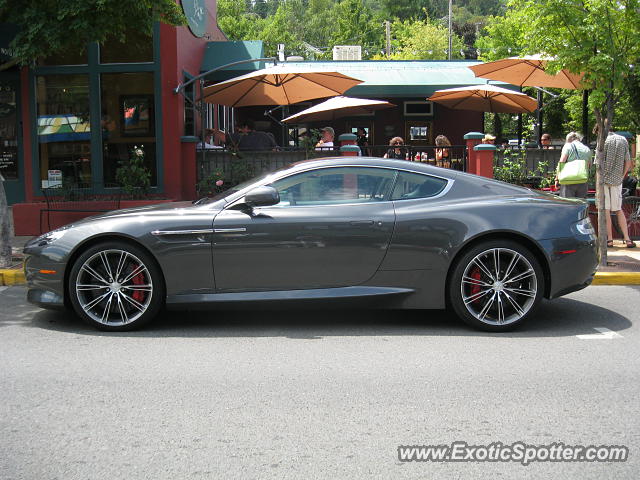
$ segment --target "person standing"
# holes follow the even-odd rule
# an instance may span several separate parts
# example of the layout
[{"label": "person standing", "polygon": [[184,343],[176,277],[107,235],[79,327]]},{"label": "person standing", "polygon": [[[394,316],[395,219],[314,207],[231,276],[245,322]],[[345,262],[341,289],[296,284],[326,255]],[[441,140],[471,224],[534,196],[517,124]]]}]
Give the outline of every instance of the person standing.
[{"label": "person standing", "polygon": [[231,137],[231,141],[238,150],[252,151],[271,150],[276,150],[278,146],[273,137],[265,132],[255,130],[255,125],[253,121],[249,119],[238,122],[236,129],[237,133]]},{"label": "person standing", "polygon": [[367,132],[363,127],[357,127],[357,144],[360,148],[361,151],[361,155],[366,156],[370,156],[370,153],[368,147],[369,146]]},{"label": "person standing", "polygon": [[611,212],[615,213],[617,217],[618,223],[623,234],[623,240],[627,248],[635,248],[636,244],[629,237],[626,218],[622,209],[622,182],[627,173],[632,167],[633,164],[630,157],[629,145],[625,137],[610,131],[604,145],[604,151],[601,168],[604,184],[605,215],[607,228],[607,247],[613,247],[613,242]]},{"label": "person standing", "polygon": [[[581,136],[575,132],[570,132],[566,137],[566,142],[562,149],[555,179],[556,186],[560,183],[560,189],[559,196],[567,198],[586,198],[588,190],[588,177],[587,173],[589,168],[592,154],[591,150],[581,142]],[[575,180],[567,181],[559,181],[558,175],[567,164],[577,160],[584,160],[586,165],[586,170],[583,182]]]},{"label": "person standing", "polygon": [[451,143],[448,138],[444,135],[438,135],[435,140],[435,155],[436,165],[440,167],[450,168],[450,148],[446,147],[451,147]]}]

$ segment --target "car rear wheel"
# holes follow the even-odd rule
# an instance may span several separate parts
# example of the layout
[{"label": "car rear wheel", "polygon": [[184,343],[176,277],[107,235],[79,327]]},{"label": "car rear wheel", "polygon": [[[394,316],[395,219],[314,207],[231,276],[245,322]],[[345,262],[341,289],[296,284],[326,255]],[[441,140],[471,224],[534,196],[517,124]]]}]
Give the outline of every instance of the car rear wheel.
[{"label": "car rear wheel", "polygon": [[479,244],[464,254],[455,265],[449,284],[449,304],[460,318],[473,327],[488,331],[507,331],[522,323],[531,313],[540,302],[544,289],[542,270],[539,263],[530,251],[517,243],[508,241],[492,241]]},{"label": "car rear wheel", "polygon": [[164,300],[164,286],[159,268],[148,254],[141,249],[123,242],[106,242],[94,246],[83,252],[72,266],[68,285],[69,297],[75,311],[84,321],[101,330],[114,331],[132,330],[141,326],[153,319],[162,307]]}]

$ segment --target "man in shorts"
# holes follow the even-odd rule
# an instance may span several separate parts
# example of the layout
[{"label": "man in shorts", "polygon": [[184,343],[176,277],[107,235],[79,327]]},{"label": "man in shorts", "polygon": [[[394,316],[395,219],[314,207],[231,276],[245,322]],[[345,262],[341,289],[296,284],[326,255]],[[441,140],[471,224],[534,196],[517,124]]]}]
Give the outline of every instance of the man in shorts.
[{"label": "man in shorts", "polygon": [[613,247],[612,223],[610,214],[613,212],[617,215],[617,220],[624,237],[624,241],[627,248],[635,248],[636,244],[629,237],[626,218],[622,209],[622,183],[624,178],[633,165],[630,156],[629,146],[626,138],[610,131],[604,145],[604,153],[601,168],[601,174],[603,175],[604,185],[605,214],[607,225],[607,247]]}]

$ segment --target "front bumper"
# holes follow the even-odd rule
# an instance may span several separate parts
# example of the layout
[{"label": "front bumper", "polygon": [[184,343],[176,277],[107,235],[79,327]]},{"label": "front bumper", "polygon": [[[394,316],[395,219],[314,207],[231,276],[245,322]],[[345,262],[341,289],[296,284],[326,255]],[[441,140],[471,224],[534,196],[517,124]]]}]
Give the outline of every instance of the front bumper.
[{"label": "front bumper", "polygon": [[29,288],[27,292],[27,301],[30,303],[42,308],[53,309],[64,309],[65,307],[63,297],[53,292],[44,290],[37,288]]},{"label": "front bumper", "polygon": [[39,255],[27,254],[24,261],[24,272],[28,288],[27,295],[27,301],[38,306],[45,308],[64,308],[64,288],[65,264],[53,261],[45,256]]}]

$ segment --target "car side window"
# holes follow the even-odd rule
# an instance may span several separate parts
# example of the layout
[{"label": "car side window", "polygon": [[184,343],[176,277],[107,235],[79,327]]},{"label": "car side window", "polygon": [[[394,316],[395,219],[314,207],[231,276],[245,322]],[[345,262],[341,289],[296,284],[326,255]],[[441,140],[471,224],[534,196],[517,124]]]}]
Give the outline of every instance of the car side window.
[{"label": "car side window", "polygon": [[279,192],[281,201],[278,206],[290,206],[327,205],[353,203],[366,203],[387,200],[396,174],[395,170],[370,167],[338,167],[332,168],[318,169],[290,176],[276,181],[272,185]]},{"label": "car side window", "polygon": [[443,191],[447,184],[447,180],[440,178],[416,173],[400,171],[396,184],[391,197],[392,200],[412,199],[434,197]]}]

